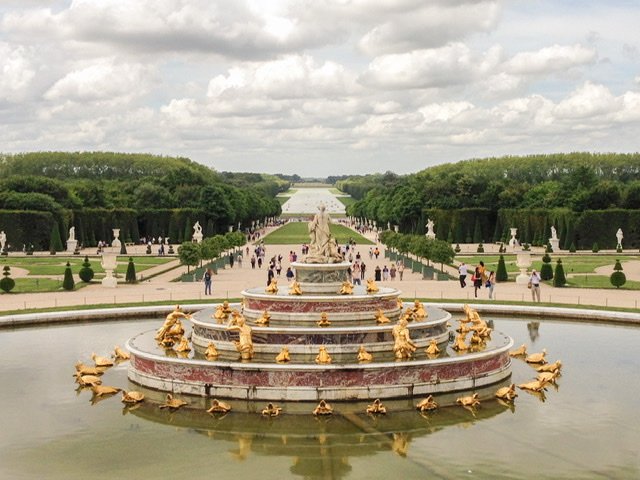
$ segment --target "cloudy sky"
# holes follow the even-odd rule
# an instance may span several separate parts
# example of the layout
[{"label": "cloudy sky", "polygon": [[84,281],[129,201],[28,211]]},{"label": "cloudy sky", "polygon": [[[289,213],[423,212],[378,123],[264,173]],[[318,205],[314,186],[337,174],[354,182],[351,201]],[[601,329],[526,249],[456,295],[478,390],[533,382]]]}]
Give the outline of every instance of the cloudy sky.
[{"label": "cloudy sky", "polygon": [[436,164],[477,157],[568,151],[637,151],[640,132],[640,2],[633,0],[263,0],[0,0],[0,152],[103,150],[185,156],[220,170],[296,173],[309,176],[393,171],[406,174]]}]

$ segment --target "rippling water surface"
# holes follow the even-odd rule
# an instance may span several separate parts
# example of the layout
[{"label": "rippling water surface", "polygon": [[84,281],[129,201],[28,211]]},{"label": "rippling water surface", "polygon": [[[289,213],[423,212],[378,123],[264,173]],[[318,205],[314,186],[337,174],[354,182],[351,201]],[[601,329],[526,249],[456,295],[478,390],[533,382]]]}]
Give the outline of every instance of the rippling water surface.
[{"label": "rippling water surface", "polygon": [[[92,404],[90,391],[76,392],[72,375],[77,359],[89,363],[92,351],[104,356],[135,334],[161,325],[160,320],[143,320],[22,329],[1,332],[0,399],[2,424],[0,428],[0,478],[14,479],[149,478],[191,477],[280,479],[285,478],[446,478],[551,478],[574,479],[607,478],[640,478],[640,424],[637,413],[640,402],[640,328],[519,319],[494,318],[495,328],[513,337],[517,346],[525,342],[530,352],[547,349],[549,361],[561,359],[564,366],[557,388],[549,387],[543,398],[521,391],[512,409],[493,401],[485,401],[475,413],[459,407],[443,408],[426,417],[416,413],[407,401],[387,402],[390,412],[385,418],[372,419],[353,407],[344,409],[345,414],[326,419],[291,412],[311,410],[313,406],[297,404],[287,407],[290,414],[267,420],[250,411],[264,407],[231,402],[235,410],[219,419],[196,408],[169,413],[147,404],[128,412],[117,395]],[[129,388],[124,362],[104,374],[104,384]],[[535,371],[521,360],[514,360],[513,381],[518,384],[533,379]],[[204,405],[203,399],[192,399],[195,406]]]}]

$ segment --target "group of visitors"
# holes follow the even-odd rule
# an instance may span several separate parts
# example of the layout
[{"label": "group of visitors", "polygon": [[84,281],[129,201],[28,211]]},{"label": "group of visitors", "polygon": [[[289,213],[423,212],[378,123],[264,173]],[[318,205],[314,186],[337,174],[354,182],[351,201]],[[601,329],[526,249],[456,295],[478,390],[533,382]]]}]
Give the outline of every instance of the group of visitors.
[{"label": "group of visitors", "polygon": [[[495,271],[491,271],[487,273],[487,270],[483,261],[480,261],[478,265],[475,268],[470,279],[472,285],[474,289],[474,297],[478,298],[478,292],[483,286],[488,289],[488,299],[494,299],[495,277]],[[465,289],[467,285],[466,280],[469,273],[469,267],[463,262],[458,267],[460,287]]]}]

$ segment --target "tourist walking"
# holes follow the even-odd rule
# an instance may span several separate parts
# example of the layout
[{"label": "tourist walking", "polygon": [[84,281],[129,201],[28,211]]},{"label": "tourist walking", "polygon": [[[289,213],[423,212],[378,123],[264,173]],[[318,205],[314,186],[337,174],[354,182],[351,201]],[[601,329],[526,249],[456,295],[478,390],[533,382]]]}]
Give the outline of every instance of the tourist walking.
[{"label": "tourist walking", "polygon": [[268,271],[267,287],[268,286],[269,286],[274,278],[275,274],[273,268],[269,268]]},{"label": "tourist walking", "polygon": [[494,299],[493,295],[495,284],[495,272],[492,270],[489,274],[487,281],[485,285],[488,289],[488,298],[490,299]]},{"label": "tourist walking", "polygon": [[476,299],[478,295],[478,291],[482,286],[482,276],[481,272],[480,267],[476,267],[474,274],[473,273],[471,281],[472,280],[474,288],[474,295]]},{"label": "tourist walking", "polygon": [[383,281],[388,281],[389,279],[389,270],[387,266],[385,265],[382,271],[382,277]]},{"label": "tourist walking", "polygon": [[389,271],[390,280],[393,281],[395,280],[397,271],[395,265],[392,264],[392,265]]},{"label": "tourist walking", "polygon": [[212,271],[211,269],[207,269],[204,274],[203,277],[204,287],[205,285],[205,290],[204,294],[207,295],[211,295],[212,293]]},{"label": "tourist walking", "polygon": [[402,281],[403,279],[404,268],[404,263],[402,262],[400,262],[398,266],[398,272],[399,280]]},{"label": "tourist walking", "polygon": [[529,281],[528,286],[531,290],[532,297],[532,301],[536,302],[541,302],[540,295],[540,284],[541,278],[534,268],[531,274]]},{"label": "tourist walking", "polygon": [[289,282],[294,278],[294,274],[291,267],[288,267],[286,273],[286,277],[288,282]]},{"label": "tourist walking", "polygon": [[253,254],[250,260],[251,265],[252,269],[255,269],[256,263],[256,256],[254,255]]},{"label": "tourist walking", "polygon": [[365,279],[366,265],[363,261],[361,264],[361,280],[363,280]]},{"label": "tourist walking", "polygon": [[374,277],[375,281],[381,281],[381,274],[382,272],[379,266],[376,266],[376,267],[374,271]]},{"label": "tourist walking", "polygon": [[462,263],[461,263],[458,269],[459,273],[459,280],[461,288],[465,288],[466,286],[466,278],[468,274],[468,269],[464,262]]},{"label": "tourist walking", "polygon": [[355,285],[361,285],[361,265],[357,262],[355,262],[353,266],[352,273],[352,283]]}]

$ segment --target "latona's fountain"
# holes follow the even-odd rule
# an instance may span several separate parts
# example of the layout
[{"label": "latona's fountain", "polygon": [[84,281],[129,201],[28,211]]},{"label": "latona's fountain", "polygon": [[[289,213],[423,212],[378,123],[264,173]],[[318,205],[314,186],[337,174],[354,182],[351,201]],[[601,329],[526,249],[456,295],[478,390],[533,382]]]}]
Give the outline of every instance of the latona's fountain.
[{"label": "latona's fountain", "polygon": [[[127,345],[132,357],[128,375],[132,382],[157,390],[208,397],[276,401],[340,401],[419,397],[462,390],[487,391],[484,387],[503,381],[512,374],[509,350],[513,343],[509,337],[491,330],[475,311],[469,308],[457,334],[450,330],[451,315],[443,310],[417,302],[402,303],[400,290],[379,287],[371,280],[361,287],[349,284],[349,262],[344,262],[329,229],[330,219],[322,206],[309,226],[311,239],[309,256],[295,264],[296,280],[284,289],[274,282],[266,288],[254,288],[242,291],[242,303],[221,304],[189,315],[177,310],[169,314],[161,330],[142,333],[130,339]],[[191,345],[185,340],[181,318],[192,322]]]}]

